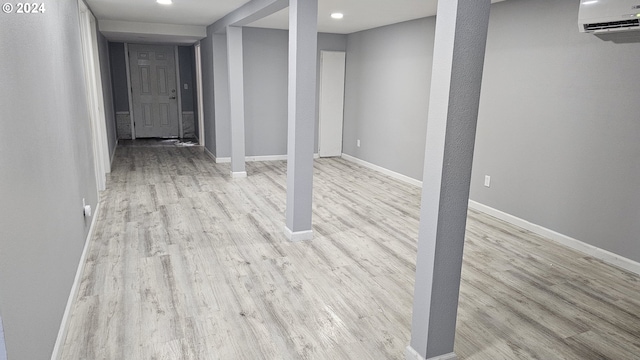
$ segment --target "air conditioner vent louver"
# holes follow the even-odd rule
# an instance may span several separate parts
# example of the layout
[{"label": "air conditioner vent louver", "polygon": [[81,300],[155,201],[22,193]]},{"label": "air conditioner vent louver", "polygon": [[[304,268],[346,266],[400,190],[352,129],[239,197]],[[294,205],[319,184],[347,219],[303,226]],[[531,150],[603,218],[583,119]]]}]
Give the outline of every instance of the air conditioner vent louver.
[{"label": "air conditioner vent louver", "polygon": [[640,27],[640,19],[629,19],[631,20],[616,21],[610,22],[594,23],[584,24],[584,31],[593,31],[613,29],[635,27]]},{"label": "air conditioner vent louver", "polygon": [[640,32],[640,0],[580,0],[580,5],[578,13],[578,28],[580,32],[593,33],[636,32]]}]

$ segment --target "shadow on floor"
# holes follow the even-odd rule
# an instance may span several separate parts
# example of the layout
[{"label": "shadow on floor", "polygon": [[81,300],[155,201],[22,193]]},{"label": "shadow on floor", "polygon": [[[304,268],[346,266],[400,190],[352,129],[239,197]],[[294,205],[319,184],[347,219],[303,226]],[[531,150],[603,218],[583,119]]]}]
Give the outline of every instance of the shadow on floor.
[{"label": "shadow on floor", "polygon": [[134,140],[126,139],[122,139],[118,141],[118,146],[121,147],[172,147],[176,146],[180,147],[193,146],[198,146],[199,144],[197,138],[182,138],[184,139],[172,138],[168,139],[164,138],[139,138]]}]

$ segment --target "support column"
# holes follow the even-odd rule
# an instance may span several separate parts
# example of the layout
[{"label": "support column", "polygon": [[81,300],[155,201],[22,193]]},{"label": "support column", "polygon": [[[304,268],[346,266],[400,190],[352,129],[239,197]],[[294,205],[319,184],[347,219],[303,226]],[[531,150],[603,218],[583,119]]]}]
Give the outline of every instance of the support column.
[{"label": "support column", "polygon": [[431,87],[427,128],[416,274],[411,342],[406,352],[406,360],[439,359],[457,359],[454,350],[455,331],[471,171],[490,6],[490,0],[450,0],[438,2]]},{"label": "support column", "polygon": [[227,48],[228,64],[229,86],[230,110],[231,140],[231,174],[234,178],[247,176],[245,165],[245,146],[244,113],[244,91],[243,68],[243,52],[242,27],[227,26]]},{"label": "support column", "polygon": [[288,146],[286,219],[285,234],[292,241],[310,240],[312,236],[312,198],[313,176],[313,155],[315,120],[317,50],[317,19],[318,5],[317,0],[290,0],[289,9],[289,71],[288,104]]}]

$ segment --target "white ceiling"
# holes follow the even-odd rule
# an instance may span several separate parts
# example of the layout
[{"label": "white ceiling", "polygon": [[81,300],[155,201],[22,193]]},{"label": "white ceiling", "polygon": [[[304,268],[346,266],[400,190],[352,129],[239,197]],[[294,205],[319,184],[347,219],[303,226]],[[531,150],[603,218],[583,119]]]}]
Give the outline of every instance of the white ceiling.
[{"label": "white ceiling", "polygon": [[[318,32],[346,34],[409,20],[435,15],[437,6],[437,0],[318,0]],[[288,25],[288,8],[255,22],[250,26],[270,28],[286,29]],[[334,12],[344,13],[344,19],[336,20],[329,16]]]},{"label": "white ceiling", "polygon": [[[157,4],[155,0],[85,0],[98,20],[115,20],[128,22],[208,26],[232,11],[248,2],[248,0],[175,0],[171,6]],[[346,34],[409,20],[435,15],[436,11],[437,0],[318,0],[319,4],[318,19],[318,28],[319,32]],[[260,20],[249,26],[283,29],[288,29],[288,8]],[[335,20],[330,18],[331,12],[341,12],[345,14],[343,20]],[[492,0],[493,3],[505,0]]]}]

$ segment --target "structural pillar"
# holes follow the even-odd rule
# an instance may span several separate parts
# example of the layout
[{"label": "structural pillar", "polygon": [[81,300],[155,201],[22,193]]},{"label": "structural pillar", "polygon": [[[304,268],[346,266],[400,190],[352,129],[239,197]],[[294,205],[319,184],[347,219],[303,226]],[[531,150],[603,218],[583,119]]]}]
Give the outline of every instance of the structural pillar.
[{"label": "structural pillar", "polygon": [[227,39],[228,72],[229,90],[231,137],[231,177],[247,177],[245,162],[244,95],[243,64],[243,50],[242,27],[228,26],[226,30]]},{"label": "structural pillar", "polygon": [[438,359],[442,360],[457,359],[454,350],[457,311],[470,181],[490,6],[490,0],[448,0],[438,2],[435,37],[433,66],[428,117],[416,273],[411,339],[406,351],[406,360]]},{"label": "structural pillar", "polygon": [[290,0],[289,7],[289,74],[288,97],[288,146],[286,218],[285,235],[292,241],[308,240],[312,238],[312,198],[313,176],[313,154],[315,123],[316,88],[317,44],[317,19],[318,5],[317,0]]}]

